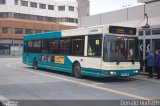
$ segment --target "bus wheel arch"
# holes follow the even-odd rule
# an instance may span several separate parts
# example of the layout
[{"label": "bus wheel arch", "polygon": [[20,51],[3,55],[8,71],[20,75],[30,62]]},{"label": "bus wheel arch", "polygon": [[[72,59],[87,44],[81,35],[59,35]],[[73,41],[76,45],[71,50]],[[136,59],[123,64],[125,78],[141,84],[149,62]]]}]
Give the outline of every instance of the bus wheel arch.
[{"label": "bus wheel arch", "polygon": [[72,66],[72,75],[77,78],[82,78],[81,71],[81,66],[79,62],[77,61],[75,61]]},{"label": "bus wheel arch", "polygon": [[34,57],[33,62],[33,69],[37,70],[38,68],[38,62],[36,57]]}]

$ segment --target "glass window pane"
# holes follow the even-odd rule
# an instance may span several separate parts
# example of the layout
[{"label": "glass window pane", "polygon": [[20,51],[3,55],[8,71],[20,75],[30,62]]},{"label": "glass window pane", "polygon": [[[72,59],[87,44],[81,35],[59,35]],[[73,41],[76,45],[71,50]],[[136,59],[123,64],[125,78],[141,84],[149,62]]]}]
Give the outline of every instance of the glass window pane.
[{"label": "glass window pane", "polygon": [[51,40],[47,41],[49,42],[49,53],[52,54],[59,54],[59,40],[57,39],[55,40]]},{"label": "glass window pane", "polygon": [[37,3],[33,2],[30,2],[30,7],[37,8]]},{"label": "glass window pane", "polygon": [[155,29],[153,30],[152,31],[152,35],[160,35],[160,29]]},{"label": "glass window pane", "polygon": [[21,6],[25,6],[28,7],[28,1],[25,1],[21,0]]},{"label": "glass window pane", "polygon": [[[60,54],[66,54],[67,55],[71,54],[71,39],[61,39],[60,42]],[[66,50],[66,48],[67,48],[67,49]]]},{"label": "glass window pane", "polygon": [[145,30],[145,35],[151,35],[151,30]]},{"label": "glass window pane", "polygon": [[74,7],[73,6],[69,6],[69,11],[74,11]]},{"label": "glass window pane", "polygon": [[33,34],[33,29],[25,29],[25,34]]},{"label": "glass window pane", "polygon": [[40,2],[39,7],[39,8],[44,9],[46,9],[46,4],[41,4]]},{"label": "glass window pane", "polygon": [[35,33],[42,33],[42,30],[35,30]]},{"label": "glass window pane", "polygon": [[32,49],[33,53],[41,53],[41,40],[34,40],[33,43]]},{"label": "glass window pane", "polygon": [[48,5],[48,10],[54,10],[54,5]]},{"label": "glass window pane", "polygon": [[16,34],[23,34],[23,29],[21,28],[14,28],[15,35]]},{"label": "glass window pane", "polygon": [[58,6],[58,10],[61,11],[65,11],[65,6]]},{"label": "glass window pane", "polygon": [[26,44],[27,42],[26,46],[27,44],[27,52],[32,52],[32,44],[33,46],[32,41],[27,41]]},{"label": "glass window pane", "polygon": [[90,35],[88,37],[88,44],[87,55],[90,56],[101,56],[102,46],[102,35],[92,35],[94,36]]},{"label": "glass window pane", "polygon": [[6,4],[6,0],[0,0],[0,4]]},{"label": "glass window pane", "polygon": [[18,5],[18,0],[15,0],[15,5]]},{"label": "glass window pane", "polygon": [[43,41],[42,39],[42,53],[47,54],[48,54],[48,50],[49,44],[48,39],[44,39]]},{"label": "glass window pane", "polygon": [[8,33],[8,29],[10,28],[4,27],[2,29],[2,33]]},{"label": "glass window pane", "polygon": [[139,31],[139,36],[143,36],[143,31]]},{"label": "glass window pane", "polygon": [[80,56],[84,56],[84,37],[80,37],[72,39],[72,45],[73,49],[72,47],[73,52],[72,50],[73,55]]}]

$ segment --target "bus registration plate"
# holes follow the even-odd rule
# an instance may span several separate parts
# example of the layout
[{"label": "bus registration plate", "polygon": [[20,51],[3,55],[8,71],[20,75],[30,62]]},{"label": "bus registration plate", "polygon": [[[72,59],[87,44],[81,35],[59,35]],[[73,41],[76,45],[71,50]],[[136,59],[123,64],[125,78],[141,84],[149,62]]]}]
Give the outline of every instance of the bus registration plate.
[{"label": "bus registration plate", "polygon": [[128,74],[130,73],[125,73],[121,74],[121,76],[125,76],[125,77],[130,75]]}]

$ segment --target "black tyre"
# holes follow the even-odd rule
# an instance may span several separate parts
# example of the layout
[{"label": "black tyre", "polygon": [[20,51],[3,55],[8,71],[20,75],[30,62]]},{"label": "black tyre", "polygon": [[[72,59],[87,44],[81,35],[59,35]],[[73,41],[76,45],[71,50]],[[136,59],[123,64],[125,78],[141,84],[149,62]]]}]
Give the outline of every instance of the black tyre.
[{"label": "black tyre", "polygon": [[37,70],[38,68],[37,61],[38,60],[34,59],[33,64],[33,69]]},{"label": "black tyre", "polygon": [[73,66],[73,75],[77,78],[82,78],[81,71],[81,67],[79,63],[77,61]]}]

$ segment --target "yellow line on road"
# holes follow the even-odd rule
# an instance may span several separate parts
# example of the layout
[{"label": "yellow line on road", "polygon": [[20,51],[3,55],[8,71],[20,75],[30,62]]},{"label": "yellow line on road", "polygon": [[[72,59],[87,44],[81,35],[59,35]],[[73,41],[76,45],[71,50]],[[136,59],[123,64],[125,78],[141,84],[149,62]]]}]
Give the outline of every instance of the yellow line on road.
[{"label": "yellow line on road", "polygon": [[136,99],[145,100],[152,100],[152,99],[145,97],[129,93],[120,91],[118,90],[107,88],[102,87],[86,83],[78,81],[68,79],[55,76],[42,73],[29,70],[19,68],[12,66],[10,65],[12,64],[7,64],[8,67],[16,69],[25,71],[36,74],[49,77],[51,78],[55,78],[61,80],[69,82],[74,83],[88,87],[89,87],[101,90],[108,92],[109,92],[125,96],[131,97]]}]

